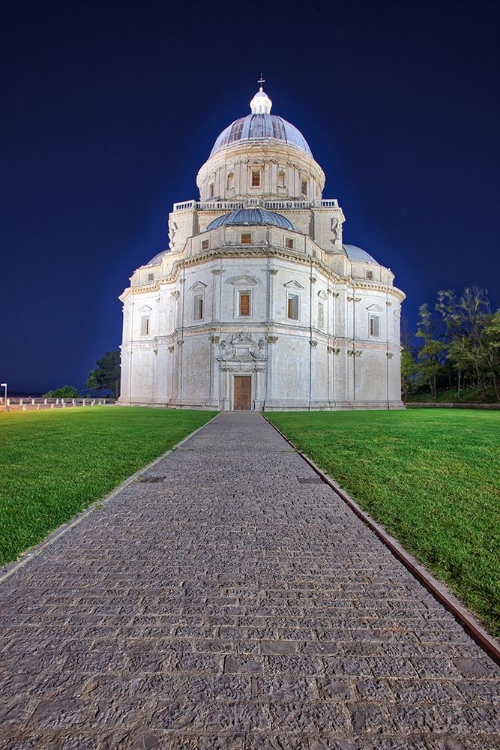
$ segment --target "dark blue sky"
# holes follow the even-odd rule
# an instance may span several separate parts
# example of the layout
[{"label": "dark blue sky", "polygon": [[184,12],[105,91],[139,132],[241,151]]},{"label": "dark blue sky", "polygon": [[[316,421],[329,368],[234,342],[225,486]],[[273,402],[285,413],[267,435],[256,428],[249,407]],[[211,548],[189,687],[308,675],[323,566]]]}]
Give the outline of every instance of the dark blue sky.
[{"label": "dark blue sky", "polygon": [[0,380],[8,382],[10,392],[40,392],[69,383],[80,388],[104,351],[117,348],[121,340],[121,304],[118,299],[133,271],[168,245],[167,219],[173,203],[198,197],[194,178],[221,130],[248,111],[261,71],[276,113],[301,129],[328,178],[324,198],[338,198],[345,214],[344,241],[361,246],[396,273],[396,284],[408,294],[403,313],[414,329],[420,303],[433,303],[438,289],[476,285],[488,289],[494,308],[500,305],[499,203],[498,2],[483,0],[344,2],[167,3],[159,0],[79,1],[2,0],[0,7],[0,151],[1,335]]}]

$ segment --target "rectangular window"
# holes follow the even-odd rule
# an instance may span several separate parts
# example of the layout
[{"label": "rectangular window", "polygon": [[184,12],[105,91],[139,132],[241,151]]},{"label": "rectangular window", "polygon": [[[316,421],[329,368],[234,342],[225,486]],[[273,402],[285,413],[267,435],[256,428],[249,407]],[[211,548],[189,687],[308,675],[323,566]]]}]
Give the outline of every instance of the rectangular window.
[{"label": "rectangular window", "polygon": [[209,249],[209,240],[207,239],[203,240],[202,239],[201,249],[204,251]]},{"label": "rectangular window", "polygon": [[252,240],[252,236],[251,233],[242,233],[241,236],[241,244],[251,244]]},{"label": "rectangular window", "polygon": [[199,320],[203,319],[203,311],[204,301],[203,294],[194,295],[194,320]]},{"label": "rectangular window", "polygon": [[147,279],[148,283],[154,282],[154,273],[148,273]]},{"label": "rectangular window", "polygon": [[251,177],[251,186],[254,187],[260,187],[261,183],[261,174],[260,170],[252,170]]},{"label": "rectangular window", "polygon": [[150,320],[149,316],[142,316],[141,321],[141,336],[148,336],[150,333]]},{"label": "rectangular window", "polygon": [[323,329],[324,329],[324,304],[320,303],[318,303],[318,328]]},{"label": "rectangular window", "polygon": [[377,315],[369,315],[369,335],[375,337],[380,337],[380,317]]},{"label": "rectangular window", "polygon": [[373,271],[369,270],[366,270],[365,273],[365,278],[369,280],[372,280],[373,278]]},{"label": "rectangular window", "polygon": [[213,198],[214,196],[214,183],[210,183],[209,186],[209,198]]},{"label": "rectangular window", "polygon": [[239,295],[238,306],[238,316],[250,316],[250,292],[246,291],[241,291],[237,294]]},{"label": "rectangular window", "polygon": [[287,318],[294,320],[299,320],[299,295],[295,294],[289,294],[287,301]]},{"label": "rectangular window", "polygon": [[306,196],[307,196],[307,189],[308,185],[307,180],[302,180],[301,183],[301,193]]},{"label": "rectangular window", "polygon": [[288,249],[293,249],[294,244],[294,240],[291,238],[286,237],[285,240],[285,247]]}]

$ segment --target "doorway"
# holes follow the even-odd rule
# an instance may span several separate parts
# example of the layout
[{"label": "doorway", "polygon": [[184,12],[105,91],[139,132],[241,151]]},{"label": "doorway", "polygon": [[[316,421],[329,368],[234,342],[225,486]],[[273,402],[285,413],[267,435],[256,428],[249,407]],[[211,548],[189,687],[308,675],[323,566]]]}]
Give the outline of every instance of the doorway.
[{"label": "doorway", "polygon": [[251,410],[251,376],[234,376],[234,410]]}]

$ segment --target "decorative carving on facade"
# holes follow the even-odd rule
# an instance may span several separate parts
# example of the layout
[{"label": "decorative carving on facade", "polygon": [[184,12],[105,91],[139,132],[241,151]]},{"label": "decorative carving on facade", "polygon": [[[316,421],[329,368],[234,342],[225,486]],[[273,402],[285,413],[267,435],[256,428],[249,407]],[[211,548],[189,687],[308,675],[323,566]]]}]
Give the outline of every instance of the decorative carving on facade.
[{"label": "decorative carving on facade", "polygon": [[209,339],[213,344],[219,343],[220,341],[220,336],[216,335],[211,335],[210,334]]},{"label": "decorative carving on facade", "polygon": [[388,359],[392,359],[393,357],[393,353],[391,352],[386,352],[386,356]]},{"label": "decorative carving on facade", "polygon": [[327,348],[328,352],[329,352],[333,354],[338,355],[340,351],[340,348],[328,345]]},{"label": "decorative carving on facade", "polygon": [[180,295],[180,292],[177,290],[171,292],[171,296],[176,300],[179,299]]},{"label": "decorative carving on facade", "polygon": [[309,342],[312,348],[316,348],[318,344],[318,341],[316,340],[310,339],[310,341]]},{"label": "decorative carving on facade", "polygon": [[172,345],[168,346],[168,351],[171,353],[175,352],[174,351],[174,347],[175,346]]},{"label": "decorative carving on facade", "polygon": [[269,274],[273,276],[274,276],[278,274],[278,269],[270,268],[269,270]]},{"label": "decorative carving on facade", "polygon": [[274,335],[267,335],[266,337],[267,341],[269,344],[273,344],[277,342],[278,340],[278,336]]},{"label": "decorative carving on facade", "polygon": [[234,276],[227,279],[225,281],[226,284],[231,284],[238,287],[246,287],[258,285],[258,281],[254,277],[247,275],[243,275],[241,276]]}]

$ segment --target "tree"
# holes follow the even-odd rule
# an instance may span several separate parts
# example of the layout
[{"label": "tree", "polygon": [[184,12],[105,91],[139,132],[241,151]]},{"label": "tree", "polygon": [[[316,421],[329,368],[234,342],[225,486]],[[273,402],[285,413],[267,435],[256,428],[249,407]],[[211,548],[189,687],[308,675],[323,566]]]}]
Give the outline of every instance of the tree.
[{"label": "tree", "polygon": [[80,397],[79,391],[73,386],[66,385],[57,389],[51,390],[43,395],[44,398],[58,398],[71,399]]},{"label": "tree", "polygon": [[105,353],[101,359],[97,360],[97,368],[90,372],[86,383],[86,387],[91,390],[102,391],[106,390],[111,392],[113,396],[119,396],[120,372],[120,351],[112,351]]},{"label": "tree", "polygon": [[443,370],[442,360],[444,353],[444,346],[442,341],[436,338],[436,326],[431,312],[426,303],[419,307],[420,318],[418,322],[419,329],[415,336],[423,339],[423,344],[419,351],[418,357],[420,362],[420,372],[423,379],[428,383],[432,399],[435,399],[437,394],[437,377]]},{"label": "tree", "polygon": [[490,316],[484,328],[483,333],[485,344],[487,362],[497,401],[500,401],[500,309],[497,312]]},{"label": "tree", "polygon": [[419,364],[415,359],[412,349],[404,347],[401,353],[401,383],[402,397],[404,401],[407,401],[411,395],[415,394],[418,390],[420,385],[420,369]]},{"label": "tree", "polygon": [[463,373],[471,379],[482,393],[486,396],[486,381],[491,377],[490,345],[485,334],[485,327],[491,319],[490,305],[487,291],[476,287],[466,288],[456,307],[456,317],[458,321],[449,345],[449,358],[459,373]]}]

